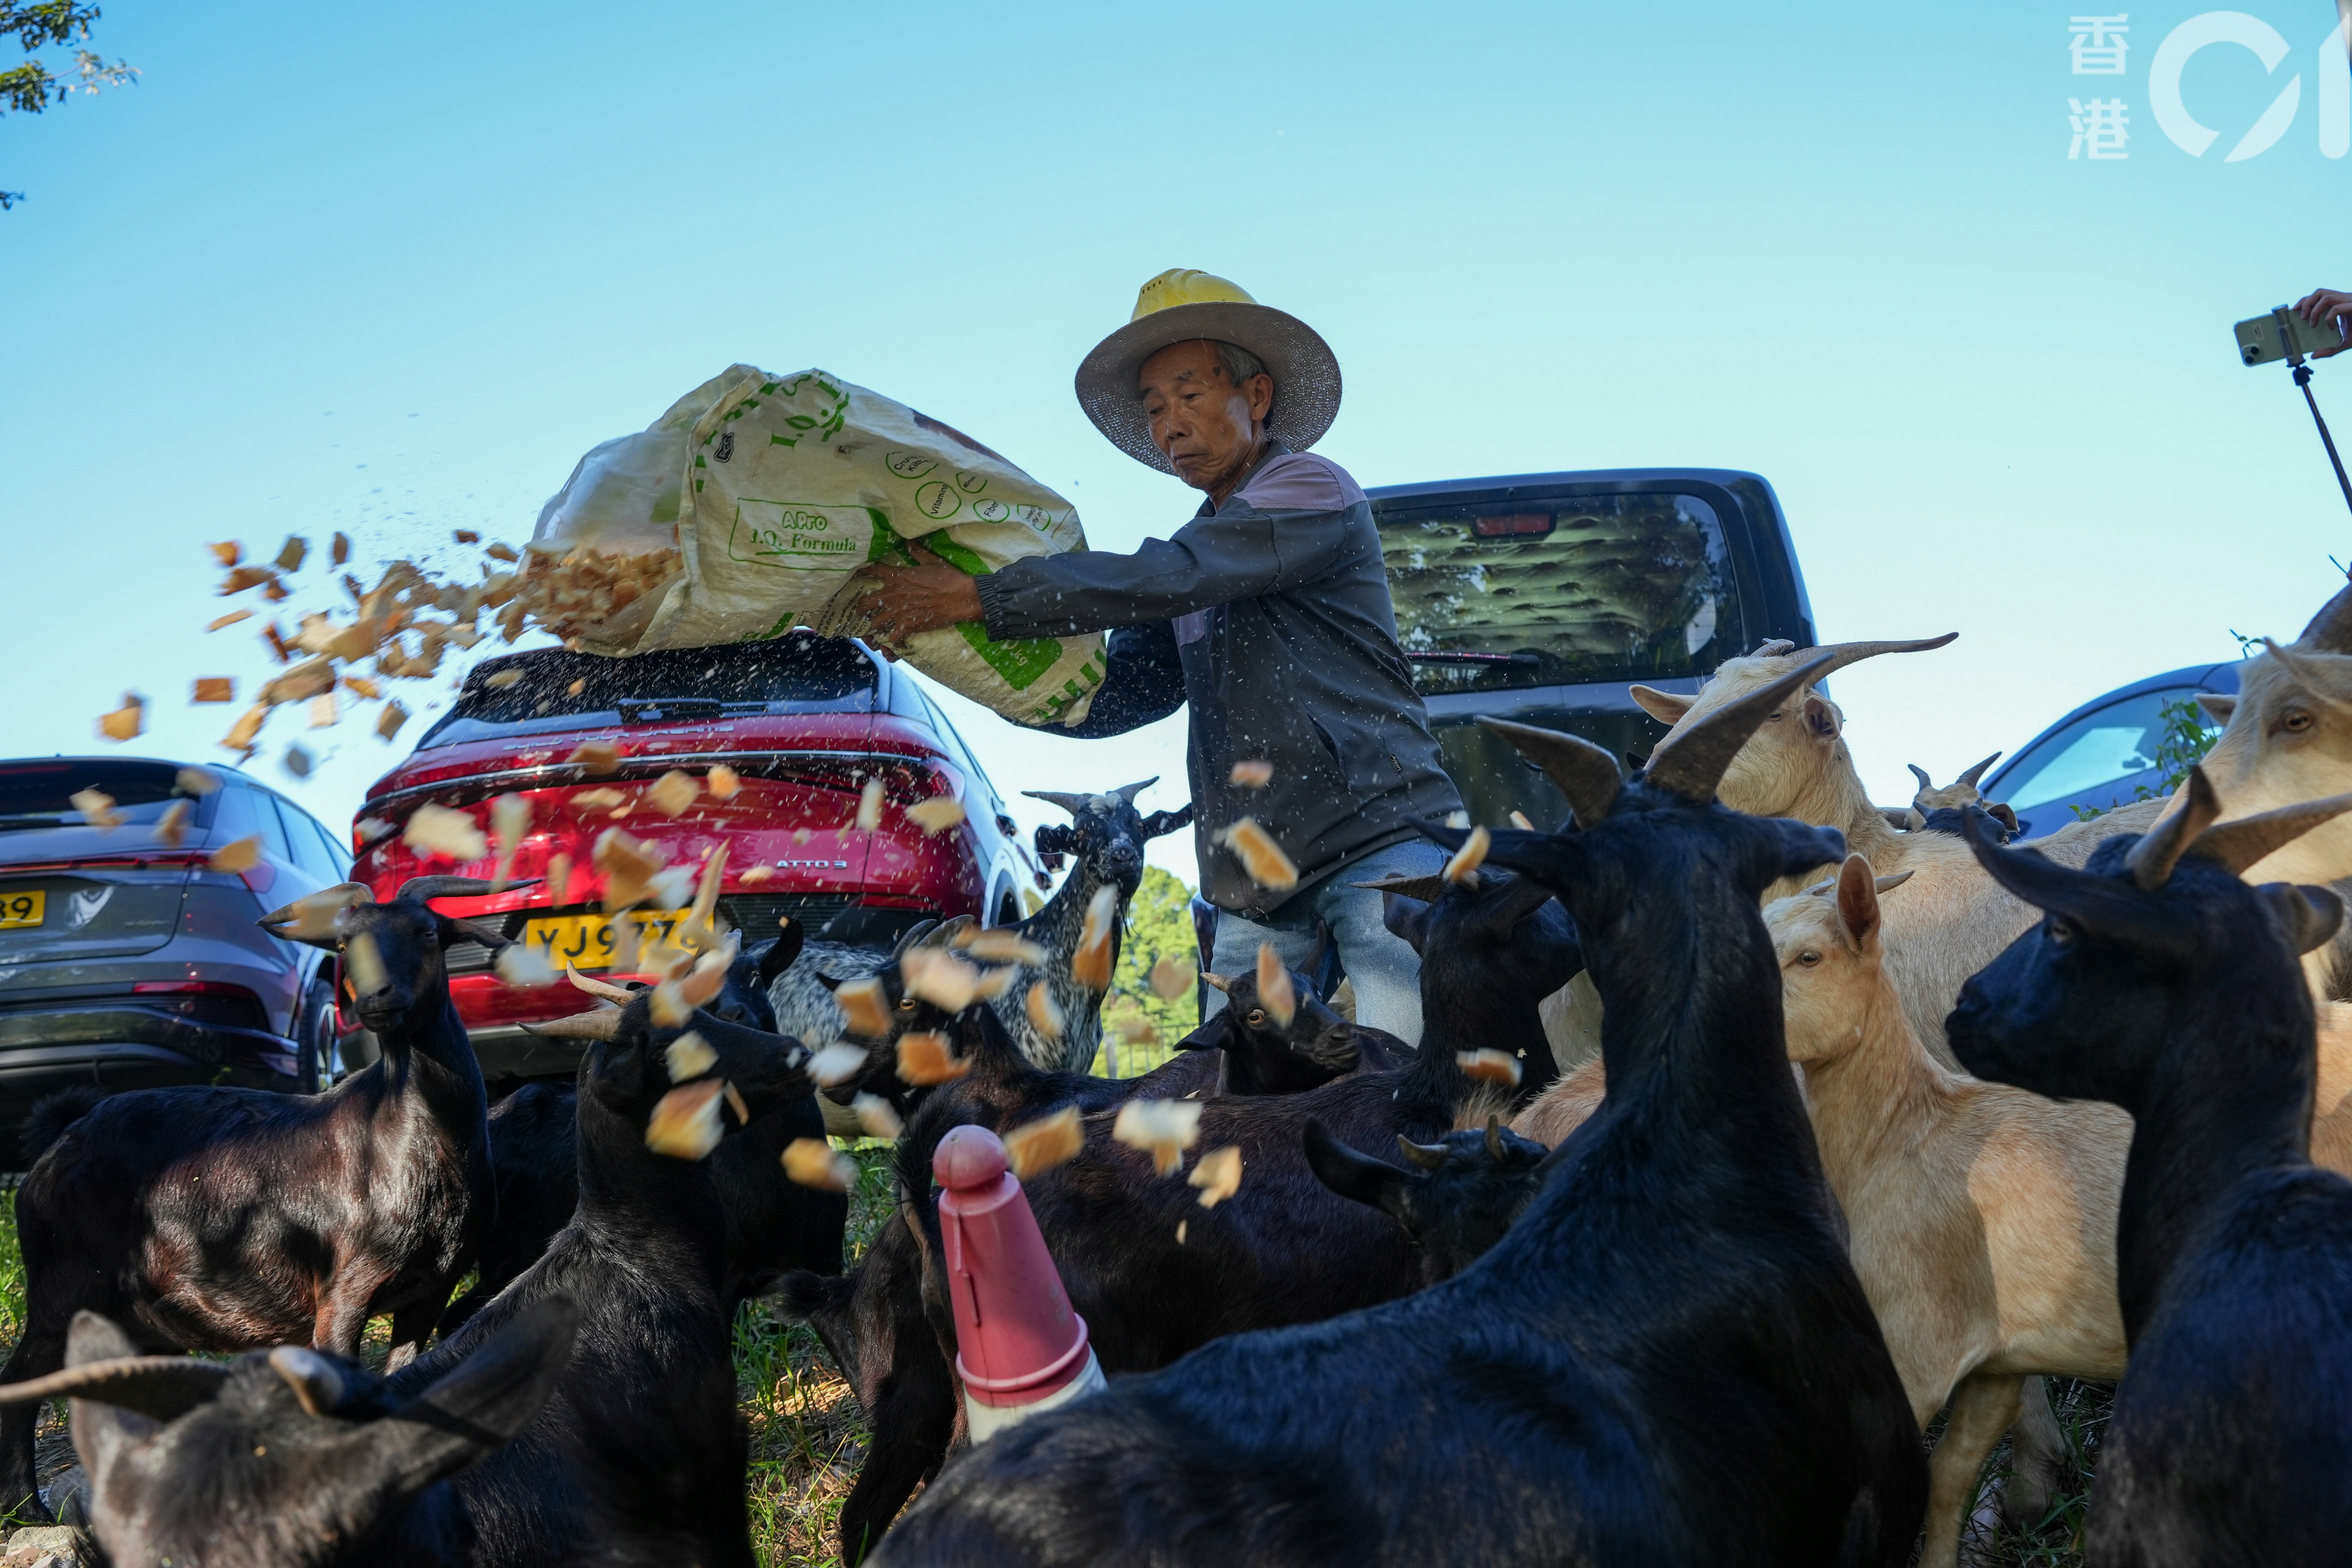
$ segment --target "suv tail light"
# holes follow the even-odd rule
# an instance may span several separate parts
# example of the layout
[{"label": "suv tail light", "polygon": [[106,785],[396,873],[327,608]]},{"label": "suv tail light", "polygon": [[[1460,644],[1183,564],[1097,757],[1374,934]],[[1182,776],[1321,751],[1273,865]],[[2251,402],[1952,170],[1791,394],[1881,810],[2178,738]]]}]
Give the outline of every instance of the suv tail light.
[{"label": "suv tail light", "polygon": [[131,985],[132,995],[152,999],[175,1013],[204,1023],[268,1031],[268,1022],[266,1008],[259,995],[249,988],[225,982],[201,980],[142,981]]}]

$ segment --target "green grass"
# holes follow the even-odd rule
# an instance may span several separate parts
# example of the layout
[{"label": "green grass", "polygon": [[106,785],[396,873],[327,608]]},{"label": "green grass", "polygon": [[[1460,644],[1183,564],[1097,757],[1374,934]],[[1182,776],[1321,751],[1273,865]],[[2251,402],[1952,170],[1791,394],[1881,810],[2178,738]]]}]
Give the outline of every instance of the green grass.
[{"label": "green grass", "polygon": [[[753,1545],[764,1568],[839,1568],[833,1546],[838,1512],[863,1459],[869,1431],[846,1383],[809,1329],[782,1321],[765,1302],[745,1305],[733,1329],[740,1399],[751,1436],[748,1497]],[[2112,1385],[2051,1377],[2047,1383],[2057,1415],[2077,1460],[2072,1477],[2060,1487],[2049,1517],[2028,1531],[1995,1529],[1965,1561],[2004,1568],[2079,1568],[2091,1471],[2112,1404]],[[860,1172],[849,1215],[848,1261],[859,1260],[896,1206],[887,1146],[869,1141],[849,1151]],[[0,1208],[0,1340],[11,1345],[23,1324],[24,1278],[15,1224],[13,1190]],[[53,1405],[44,1416],[39,1455],[44,1483],[73,1461],[66,1434]],[[362,1355],[380,1367],[388,1350],[388,1320],[372,1322]],[[2007,1479],[2011,1451],[2005,1439],[1987,1462],[1985,1483]],[[1122,1068],[1139,1071],[1122,1050]]]}]

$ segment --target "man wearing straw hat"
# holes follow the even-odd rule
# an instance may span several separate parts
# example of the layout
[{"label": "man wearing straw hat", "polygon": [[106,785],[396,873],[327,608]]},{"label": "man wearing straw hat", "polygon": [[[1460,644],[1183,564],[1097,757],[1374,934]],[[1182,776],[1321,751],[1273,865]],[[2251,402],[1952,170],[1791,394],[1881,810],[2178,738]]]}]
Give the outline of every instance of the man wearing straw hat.
[{"label": "man wearing straw hat", "polygon": [[[1414,833],[1410,817],[1444,818],[1460,806],[1398,642],[1377,530],[1364,492],[1339,465],[1308,451],[1336,417],[1342,382],[1334,354],[1314,330],[1216,276],[1174,268],[1143,286],[1132,319],[1087,354],[1076,375],[1078,401],[1100,431],[1125,452],[1207,494],[1189,523],[1129,555],[1090,552],[1027,558],[977,578],[944,563],[864,569],[879,584],[864,604],[871,631],[885,647],[921,631],[980,620],[992,639],[1055,637],[1110,629],[1110,671],[1076,737],[1119,734],[1190,704],[1189,771],[1203,895],[1221,909],[1213,963],[1223,974],[1249,969],[1265,942],[1294,967],[1305,967],[1328,931],[1355,991],[1359,1021],[1419,1041],[1418,958],[1382,924],[1381,894],[1353,885],[1388,875],[1428,875],[1442,868],[1444,854]],[[1274,890],[1257,884],[1219,831],[1244,816],[1267,828],[1297,868],[1297,887]],[[1271,780],[1253,786],[1236,763],[1270,763]]]}]

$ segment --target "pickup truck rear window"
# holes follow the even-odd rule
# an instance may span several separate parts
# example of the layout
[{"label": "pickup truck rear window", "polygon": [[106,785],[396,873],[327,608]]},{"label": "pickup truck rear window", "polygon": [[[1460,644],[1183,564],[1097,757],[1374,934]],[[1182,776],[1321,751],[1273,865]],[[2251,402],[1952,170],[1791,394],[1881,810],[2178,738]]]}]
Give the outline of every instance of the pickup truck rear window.
[{"label": "pickup truck rear window", "polygon": [[[877,680],[873,662],[855,643],[796,631],[773,639],[702,648],[658,650],[622,659],[549,648],[488,659],[472,668],[453,709],[419,740],[418,749],[546,731],[618,729],[635,724],[788,713],[873,711]],[[509,670],[520,675],[496,685]]]},{"label": "pickup truck rear window", "polygon": [[1726,654],[1716,647],[1719,628],[1735,637],[1740,625],[1733,572],[1722,527],[1714,509],[1697,497],[1663,492],[1434,506],[1418,501],[1377,507],[1401,642],[1424,695],[1697,675],[1712,669]]}]

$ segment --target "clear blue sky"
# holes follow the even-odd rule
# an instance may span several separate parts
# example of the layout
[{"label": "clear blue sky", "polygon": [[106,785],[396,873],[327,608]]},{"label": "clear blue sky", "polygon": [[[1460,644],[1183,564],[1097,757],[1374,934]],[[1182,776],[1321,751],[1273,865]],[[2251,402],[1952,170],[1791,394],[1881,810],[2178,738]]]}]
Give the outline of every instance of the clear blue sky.
[{"label": "clear blue sky", "polygon": [[[0,382],[0,521],[11,576],[6,737],[16,752],[93,749],[92,718],[131,687],[157,700],[148,749],[206,757],[229,714],[184,706],[189,677],[263,671],[245,627],[214,636],[205,540],[351,531],[376,555],[436,547],[457,526],[519,541],[578,456],[739,359],[781,372],[821,365],[971,431],[1073,498],[1098,549],[1172,531],[1195,498],[1104,444],[1070,395],[1074,364],[1164,267],[1216,270],[1320,327],[1345,365],[1347,405],[1323,448],[1366,483],[1643,463],[1753,468],[1779,487],[1827,638],[1962,634],[1948,651],[1864,665],[1837,682],[1864,775],[1882,800],[1908,798],[1907,761],[1944,775],[2125,679],[2236,651],[2227,629],[2290,637],[2330,590],[2352,526],[2284,370],[2236,365],[2229,325],[2325,282],[2352,288],[2351,163],[2320,153],[2319,42],[2334,18],[2323,0],[2246,0],[2292,47],[2273,74],[2229,46],[2189,60],[2183,100],[2221,139],[2200,159],[2168,142],[2149,111],[2149,60],[2193,5],[2132,6],[2124,77],[2073,77],[2066,5],[1001,6],[108,5],[95,46],[145,72],[139,87],[0,123],[0,186],[27,194],[0,222],[8,362]],[[1181,798],[1181,718],[1117,743],[1044,741],[956,709],[999,787],[1105,785],[1159,772]],[[391,754],[358,726],[321,733],[334,754],[307,785],[278,771],[287,716],[257,767],[339,826]],[[2128,103],[2127,159],[2068,161],[2068,97]],[[2301,104],[2274,148],[2232,165],[2223,157],[2294,74]],[[2322,368],[2316,390],[2352,437],[2352,369]],[[1190,876],[1190,844],[1165,841],[1160,858]]]}]

